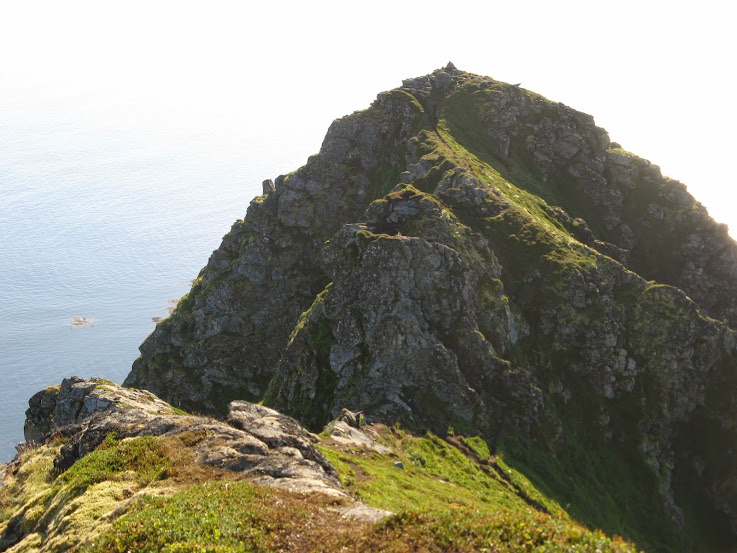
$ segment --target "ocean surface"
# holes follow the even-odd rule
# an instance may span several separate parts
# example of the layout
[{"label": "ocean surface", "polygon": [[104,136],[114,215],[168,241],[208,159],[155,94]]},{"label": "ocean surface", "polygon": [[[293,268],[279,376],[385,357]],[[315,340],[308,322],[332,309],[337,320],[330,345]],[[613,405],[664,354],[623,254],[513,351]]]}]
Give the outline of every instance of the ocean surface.
[{"label": "ocean surface", "polygon": [[[191,137],[179,144],[140,136],[129,130],[80,128],[70,123],[18,120],[0,112],[0,318],[2,325],[0,339],[0,462],[6,462],[15,454],[14,445],[23,440],[23,421],[28,399],[39,390],[72,375],[86,377],[101,376],[121,384],[138,354],[138,346],[155,327],[154,318],[167,316],[169,308],[188,291],[194,279],[233,222],[244,217],[249,201],[261,191],[260,181],[299,166],[288,160],[270,160],[255,150],[223,154],[201,154]],[[75,317],[86,324],[74,326]]]}]

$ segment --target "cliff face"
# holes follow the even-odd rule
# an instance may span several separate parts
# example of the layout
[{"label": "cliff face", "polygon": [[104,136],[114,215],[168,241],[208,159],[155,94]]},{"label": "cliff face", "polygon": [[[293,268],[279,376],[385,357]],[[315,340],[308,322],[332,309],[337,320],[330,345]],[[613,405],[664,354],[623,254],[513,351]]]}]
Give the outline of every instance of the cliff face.
[{"label": "cliff face", "polygon": [[125,385],[147,388],[180,407],[221,414],[231,399],[263,400],[318,430],[344,407],[364,411],[368,420],[442,432],[476,432],[582,521],[632,538],[654,550],[721,551],[737,549],[737,340],[737,245],[678,182],[661,175],[659,168],[615,145],[590,117],[520,88],[448,67],[380,95],[370,108],[333,122],[319,153],[300,170],[264,184],[264,194],[252,201],[245,220],[236,222],[173,315],[161,323],[144,344]]},{"label": "cliff face", "polygon": [[375,199],[384,196],[396,183],[403,167],[407,141],[420,130],[424,117],[421,107],[406,93],[396,92],[383,95],[371,109],[337,121],[331,126],[320,154],[311,158],[305,167],[276,181],[263,183],[266,194],[253,200],[244,221],[236,222],[218,250],[213,255],[174,316],[161,323],[141,348],[142,354],[125,383],[133,386],[142,384],[174,403],[206,410],[223,412],[229,401],[236,398],[258,399],[262,397],[297,319],[329,281],[319,262],[321,247],[345,222],[360,219],[367,206]]}]

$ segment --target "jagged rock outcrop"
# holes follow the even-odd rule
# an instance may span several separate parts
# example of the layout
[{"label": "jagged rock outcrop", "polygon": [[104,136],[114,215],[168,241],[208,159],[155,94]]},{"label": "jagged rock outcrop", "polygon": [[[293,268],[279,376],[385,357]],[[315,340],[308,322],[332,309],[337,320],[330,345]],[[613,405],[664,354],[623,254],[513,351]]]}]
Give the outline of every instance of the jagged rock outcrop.
[{"label": "jagged rock outcrop", "polygon": [[[536,390],[524,387],[530,376],[511,369],[509,363],[497,357],[493,346],[480,336],[479,325],[511,341],[516,337],[509,327],[518,324],[503,297],[500,268],[485,239],[471,232],[435,199],[410,187],[402,187],[370,207],[367,220],[376,227],[386,226],[388,220],[408,218],[425,238],[371,233],[365,225],[347,225],[324,247],[324,265],[333,282],[302,317],[272,383],[273,401],[316,427],[337,415],[342,404],[363,409],[370,420],[399,420],[405,415],[431,422],[445,410],[448,414],[487,430],[498,402],[483,391],[491,386],[506,394],[531,396],[524,403],[528,409],[535,404]],[[458,362],[455,343],[462,343],[473,349],[480,368]],[[487,381],[483,383],[467,371],[475,372]]]},{"label": "jagged rock outcrop", "polygon": [[262,399],[318,430],[345,407],[364,411],[368,420],[405,423],[411,427],[477,432],[539,478],[584,521],[670,549],[722,551],[737,546],[737,347],[737,245],[680,183],[662,176],[658,167],[621,149],[589,116],[515,86],[463,72],[450,65],[379,96],[370,108],[333,122],[320,151],[302,169],[264,185],[265,195],[253,200],[245,220],[236,223],[173,316],[160,324],[146,342],[125,384],[148,388],[177,405],[222,413],[230,399]]},{"label": "jagged rock outcrop", "polygon": [[[106,380],[71,377],[58,386],[45,389],[30,399],[26,425],[29,440],[10,464],[0,466],[0,499],[4,512],[0,518],[0,551],[28,552],[119,550],[121,545],[98,547],[100,537],[106,533],[116,535],[113,524],[140,509],[156,511],[155,500],[175,497],[208,481],[216,490],[218,485],[256,484],[280,490],[271,496],[305,501],[315,510],[323,509],[322,518],[337,519],[346,525],[376,522],[394,513],[358,502],[341,484],[337,471],[316,447],[319,440],[291,418],[267,407],[242,401],[231,403],[228,421],[189,415],[174,408],[147,391],[120,387]],[[161,530],[161,521],[150,530],[154,540],[176,549],[186,546]],[[164,523],[177,528],[177,514],[169,513]],[[210,513],[199,512],[196,523],[206,522]],[[122,522],[120,535],[131,529]],[[217,541],[219,529],[210,538]]]},{"label": "jagged rock outcrop", "polygon": [[177,415],[177,410],[148,391],[119,387],[109,380],[94,378],[88,380],[73,376],[63,380],[61,385],[50,387],[40,391],[30,398],[24,428],[25,442],[38,443],[45,441],[62,427],[79,423],[99,412],[126,409],[138,410],[154,415]]},{"label": "jagged rock outcrop", "polygon": [[74,377],[66,380],[59,386],[46,389],[33,396],[29,403],[26,425],[27,436],[38,444],[58,434],[68,439],[53,464],[60,471],[66,470],[88,453],[94,450],[112,433],[119,439],[141,436],[175,437],[186,433],[196,463],[238,472],[256,482],[301,492],[314,492],[347,499],[334,468],[315,447],[316,438],[294,420],[272,409],[242,401],[232,403],[227,422],[181,413],[149,392],[121,387],[101,379],[86,380]]},{"label": "jagged rock outcrop", "polygon": [[423,110],[412,96],[400,91],[380,95],[372,109],[335,121],[328,131],[320,155],[311,157],[304,168],[275,180],[273,190],[251,202],[245,221],[236,222],[195,283],[189,295],[179,304],[176,315],[160,323],[152,335],[141,347],[142,354],[126,381],[126,385],[145,388],[168,399],[173,405],[223,413],[231,399],[257,399],[262,396],[269,382],[296,320],[328,282],[318,263],[321,246],[346,221],[358,219],[371,201],[384,195],[396,183],[404,162],[405,143],[423,126]]}]

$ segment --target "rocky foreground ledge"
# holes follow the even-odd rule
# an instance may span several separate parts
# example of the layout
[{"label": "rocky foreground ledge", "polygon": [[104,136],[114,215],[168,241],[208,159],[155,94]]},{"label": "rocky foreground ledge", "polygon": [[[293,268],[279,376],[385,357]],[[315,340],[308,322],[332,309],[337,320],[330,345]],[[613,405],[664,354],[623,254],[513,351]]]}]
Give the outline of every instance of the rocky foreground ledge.
[{"label": "rocky foreground ledge", "polygon": [[[24,430],[27,443],[41,444],[55,438],[68,439],[54,460],[54,467],[59,471],[65,471],[85,455],[99,447],[112,432],[118,440],[143,436],[180,437],[186,434],[196,464],[237,472],[258,484],[272,486],[295,492],[323,495],[344,501],[353,501],[340,482],[337,471],[314,446],[319,440],[295,420],[272,409],[245,401],[235,401],[230,404],[228,418],[224,421],[188,414],[166,403],[148,391],[124,388],[101,378],[84,379],[74,377],[64,380],[60,386],[48,388],[34,395],[29,401]],[[377,520],[389,513],[367,508],[350,510],[362,517]]]},{"label": "rocky foreground ledge", "polygon": [[231,402],[226,421],[185,413],[146,391],[120,387],[106,380],[71,378],[32,397],[25,426],[27,440],[12,463],[0,467],[0,553],[181,552],[260,553],[320,551],[327,553],[388,551],[478,551],[498,543],[500,552],[521,553],[536,543],[551,552],[634,553],[633,545],[580,526],[513,467],[491,454],[485,442],[477,437],[415,435],[397,426],[365,424],[346,410],[317,436],[305,430],[296,421],[272,409],[243,401]]},{"label": "rocky foreground ledge", "polygon": [[[125,444],[126,440],[145,439],[149,445],[152,438],[177,446],[156,451],[161,458],[173,455],[191,465],[187,471],[202,470],[202,480],[213,480],[213,474],[229,473],[228,479],[243,480],[292,492],[328,506],[345,517],[374,522],[386,517],[390,512],[372,508],[354,499],[343,487],[335,469],[315,445],[320,440],[294,420],[272,409],[244,401],[231,402],[227,421],[187,414],[146,391],[120,387],[99,377],[88,380],[72,376],[60,385],[43,390],[30,398],[24,430],[26,441],[17,457],[0,470],[1,488],[7,486],[23,487],[30,473],[23,453],[43,449],[45,457],[52,456],[50,471],[58,482],[65,473],[77,474],[71,468],[88,454],[109,448],[111,444]],[[67,505],[69,498],[60,498],[56,494],[30,509],[26,504],[4,525],[0,525],[0,551],[48,550],[37,541],[55,544],[49,550],[65,550],[75,535],[69,528],[80,505]],[[135,480],[136,475],[119,476],[113,475],[115,462],[111,460],[112,469],[105,467],[102,474],[112,480]],[[117,493],[118,498],[133,499],[141,486],[132,485]],[[101,485],[94,478],[81,489],[68,490],[66,496],[80,495],[91,483]],[[100,513],[100,518],[114,518],[115,510],[120,512],[121,504],[114,504],[114,512]],[[151,452],[134,450],[132,455],[144,458]],[[153,480],[168,477],[165,470]],[[146,486],[146,493],[152,493],[152,486]],[[154,488],[154,494],[168,493]]]},{"label": "rocky foreground ledge", "polygon": [[347,497],[334,468],[314,446],[318,439],[293,419],[269,408],[243,401],[231,402],[228,420],[220,421],[207,417],[189,415],[162,401],[150,392],[120,387],[109,381],[95,378],[88,380],[74,377],[64,380],[60,387],[48,388],[31,397],[24,430],[27,441],[41,443],[59,435],[69,439],[54,462],[56,469],[64,471],[85,455],[94,450],[113,432],[119,440],[142,436],[177,437],[187,432],[195,463],[239,472],[259,483],[301,492],[318,493],[341,498]]}]

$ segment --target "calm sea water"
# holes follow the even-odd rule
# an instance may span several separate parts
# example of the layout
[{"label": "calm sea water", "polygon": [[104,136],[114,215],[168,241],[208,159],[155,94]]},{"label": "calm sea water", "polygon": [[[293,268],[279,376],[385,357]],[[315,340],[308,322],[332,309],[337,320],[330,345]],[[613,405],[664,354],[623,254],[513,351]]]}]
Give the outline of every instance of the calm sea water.
[{"label": "calm sea water", "polygon": [[[161,146],[128,131],[96,130],[40,122],[16,121],[6,117],[0,119],[0,318],[3,327],[0,336],[0,463],[14,455],[14,445],[23,440],[22,426],[29,396],[72,375],[105,377],[119,383],[125,378],[142,342],[154,327],[153,317],[165,317],[169,306],[189,290],[190,284],[235,219],[243,218],[250,199],[260,193],[260,181],[277,175],[279,162],[269,165],[257,151],[242,152],[244,157],[200,155],[193,144]],[[90,325],[77,327],[71,324],[76,316],[90,319]]]}]

